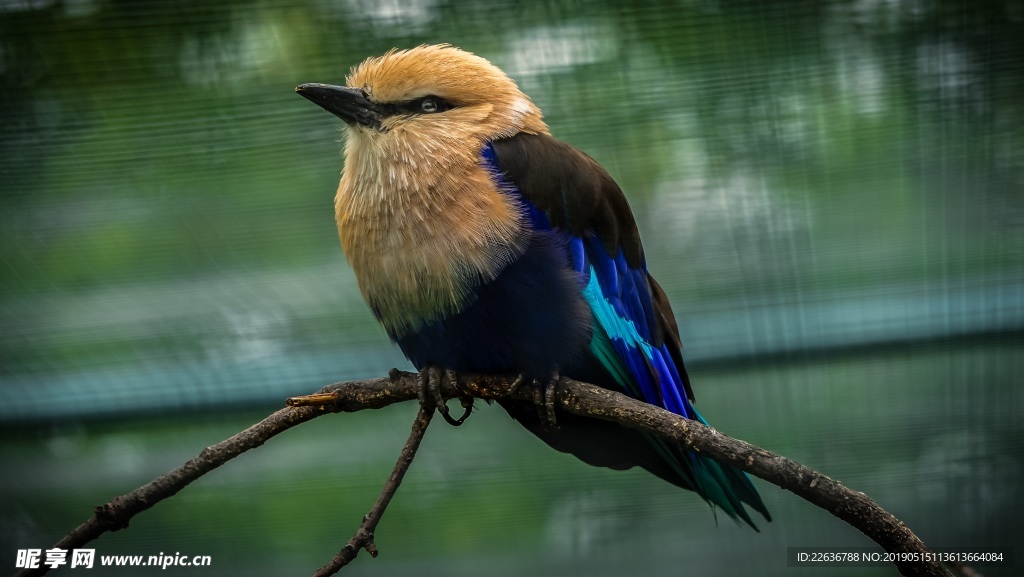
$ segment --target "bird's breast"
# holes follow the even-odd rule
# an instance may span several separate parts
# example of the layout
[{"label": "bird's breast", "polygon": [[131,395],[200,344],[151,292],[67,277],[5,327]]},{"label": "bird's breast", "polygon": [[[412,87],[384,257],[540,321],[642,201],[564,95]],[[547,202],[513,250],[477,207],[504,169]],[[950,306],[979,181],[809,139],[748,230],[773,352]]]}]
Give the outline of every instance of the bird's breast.
[{"label": "bird's breast", "polygon": [[358,164],[360,158],[349,156],[336,199],[336,217],[343,250],[354,271],[362,294],[378,319],[394,338],[419,328],[423,323],[457,314],[473,301],[477,288],[494,278],[523,252],[523,235],[521,210],[514,200],[501,192],[488,172],[480,166],[448,167],[443,174],[430,172],[427,162],[419,162],[414,172],[406,162],[374,159],[369,169]]}]

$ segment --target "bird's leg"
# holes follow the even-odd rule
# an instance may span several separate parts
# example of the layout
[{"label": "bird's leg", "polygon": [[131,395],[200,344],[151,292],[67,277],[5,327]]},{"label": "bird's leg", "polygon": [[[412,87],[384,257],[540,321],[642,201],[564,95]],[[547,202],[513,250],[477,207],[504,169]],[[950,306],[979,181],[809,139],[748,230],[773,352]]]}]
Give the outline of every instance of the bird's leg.
[{"label": "bird's leg", "polygon": [[[418,396],[420,404],[427,410],[437,409],[445,420],[452,426],[460,426],[470,415],[473,409],[472,398],[468,396],[460,397],[465,412],[459,419],[455,419],[450,416],[448,407],[441,393],[442,375],[440,367],[433,365],[429,365],[420,370],[418,380]],[[458,382],[457,375],[454,370],[449,369],[444,371],[443,379],[458,388]]]}]

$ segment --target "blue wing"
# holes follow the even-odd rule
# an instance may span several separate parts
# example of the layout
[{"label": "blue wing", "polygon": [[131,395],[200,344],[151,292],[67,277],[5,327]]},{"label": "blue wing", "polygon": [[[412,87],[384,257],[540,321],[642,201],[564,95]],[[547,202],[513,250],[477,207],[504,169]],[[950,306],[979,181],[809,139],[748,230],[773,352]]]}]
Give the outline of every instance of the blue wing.
[{"label": "blue wing", "polygon": [[596,234],[588,238],[570,237],[572,264],[584,280],[583,294],[600,328],[591,343],[592,350],[611,371],[621,388],[632,396],[691,419],[695,418],[695,414],[684,389],[684,382],[670,355],[666,341],[656,346],[651,330],[655,325],[652,294],[647,279],[648,275],[645,269],[630,268],[620,249],[614,257],[609,256]]},{"label": "blue wing", "polygon": [[[600,365],[612,382],[598,383],[682,416],[708,424],[692,405],[692,393],[682,362],[678,333],[668,302],[648,272],[633,216],[620,189],[599,165],[583,153],[548,136],[521,135],[486,145],[483,159],[502,175],[510,186],[508,192],[519,196],[534,229],[559,231],[567,240],[569,262],[581,279],[582,292],[593,316],[593,329],[588,359]],[[744,473],[701,456],[679,450],[654,437],[646,437],[679,478],[671,481],[694,491],[729,514],[754,526],[742,503],[743,501],[771,520],[755,488]]]}]

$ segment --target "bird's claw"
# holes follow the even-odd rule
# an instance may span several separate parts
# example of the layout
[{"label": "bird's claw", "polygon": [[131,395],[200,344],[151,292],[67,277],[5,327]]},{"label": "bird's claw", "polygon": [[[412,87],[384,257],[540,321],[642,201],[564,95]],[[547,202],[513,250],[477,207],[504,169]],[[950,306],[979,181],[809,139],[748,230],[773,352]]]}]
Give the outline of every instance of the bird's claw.
[{"label": "bird's claw", "polygon": [[526,378],[524,374],[518,374],[510,385],[508,393],[509,397],[514,397],[523,384],[525,382]]},{"label": "bird's claw", "polygon": [[555,410],[555,402],[560,375],[555,371],[546,382],[542,382],[536,379],[533,380],[534,388],[533,399],[536,407],[539,419],[543,428],[550,433],[558,432],[559,428],[557,421]]},{"label": "bird's claw", "polygon": [[558,427],[555,412],[555,405],[560,377],[556,372],[545,388],[545,400],[544,407],[553,430],[557,431]]},{"label": "bird's claw", "polygon": [[450,369],[445,370],[442,378],[442,370],[437,366],[431,365],[420,370],[418,378],[418,398],[421,405],[426,410],[430,411],[436,409],[451,426],[461,426],[473,411],[472,397],[467,396],[460,398],[465,412],[460,418],[456,419],[450,416],[448,408],[441,392],[441,386],[444,381],[458,387],[458,380],[455,371]]}]

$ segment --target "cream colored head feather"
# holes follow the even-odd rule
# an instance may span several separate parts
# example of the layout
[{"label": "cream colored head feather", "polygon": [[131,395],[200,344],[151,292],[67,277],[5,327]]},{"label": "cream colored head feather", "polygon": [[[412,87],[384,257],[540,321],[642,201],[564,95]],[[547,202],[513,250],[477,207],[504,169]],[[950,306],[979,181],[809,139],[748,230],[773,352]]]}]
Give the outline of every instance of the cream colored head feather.
[{"label": "cream colored head feather", "polygon": [[[372,101],[383,103],[410,101],[428,95],[437,96],[457,106],[447,114],[445,125],[459,125],[461,136],[489,140],[521,133],[548,133],[540,111],[506,74],[484,58],[446,44],[421,46],[406,50],[392,50],[382,56],[370,58],[353,68],[346,80],[346,86],[364,90]],[[430,117],[405,117],[397,116],[385,123],[385,128],[391,129],[415,127],[419,124],[430,124]]]}]

